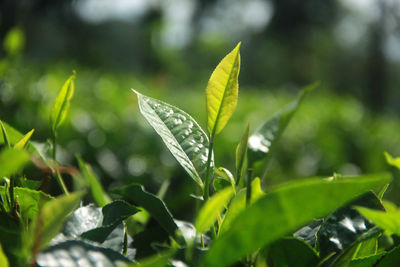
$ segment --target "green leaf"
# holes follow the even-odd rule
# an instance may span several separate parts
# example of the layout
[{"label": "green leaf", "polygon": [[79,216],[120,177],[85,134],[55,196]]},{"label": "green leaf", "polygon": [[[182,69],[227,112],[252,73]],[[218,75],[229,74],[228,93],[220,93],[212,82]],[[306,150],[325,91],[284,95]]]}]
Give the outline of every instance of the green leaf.
[{"label": "green leaf", "polygon": [[[362,235],[375,226],[363,217],[358,211],[353,208],[353,206],[361,206],[376,209],[384,209],[379,200],[374,193],[369,192],[332,213],[323,223],[319,231],[317,240],[320,256],[324,258],[334,252],[338,255],[340,253],[347,250],[350,246],[354,246],[354,242]],[[332,261],[335,257],[331,257]]]},{"label": "green leaf", "polygon": [[9,266],[9,263],[7,258],[2,249],[1,244],[0,245],[0,266],[7,267]]},{"label": "green leaf", "polygon": [[143,95],[133,90],[137,94],[139,106],[141,112],[149,123],[160,136],[172,154],[195,182],[203,189],[204,187],[203,180],[206,173],[206,164],[209,151],[208,152],[209,141],[207,136],[194,119],[188,114],[178,108],[161,101]]},{"label": "green leaf", "polygon": [[90,192],[92,196],[94,201],[99,207],[103,207],[104,206],[111,202],[110,198],[104,191],[101,184],[92,170],[89,165],[85,164],[85,163],[82,158],[78,156],[77,158],[79,167],[82,173],[83,177],[87,183],[90,189]]},{"label": "green leaf", "polygon": [[351,200],[356,196],[366,192],[371,189],[382,186],[390,180],[390,175],[384,173],[375,175],[352,177],[331,181],[319,179],[308,179],[281,186],[261,197],[242,212],[236,216],[229,229],[214,241],[205,257],[203,258],[201,266],[227,266],[233,263],[259,248],[271,243],[280,237],[293,231],[315,218],[322,217]]},{"label": "green leaf", "polygon": [[383,257],[375,266],[378,267],[389,267],[398,266],[398,265],[400,261],[400,246],[398,246],[396,247],[390,251],[385,255]]},{"label": "green leaf", "polygon": [[142,207],[148,211],[154,218],[163,228],[168,234],[177,239],[180,244],[185,244],[185,240],[182,239],[176,234],[180,232],[178,227],[174,220],[172,215],[165,204],[161,199],[154,195],[146,191],[141,185],[137,184],[132,184],[112,190],[113,193],[121,195],[123,199],[134,204]]},{"label": "green leaf", "polygon": [[69,108],[70,102],[73,96],[75,87],[74,85],[74,81],[76,77],[76,75],[75,71],[73,71],[73,75],[70,76],[66,81],[62,87],[56,98],[55,103],[51,112],[50,119],[53,134],[57,134],[56,133],[57,128],[61,125],[66,117]]},{"label": "green leaf", "polygon": [[44,204],[40,210],[39,214],[35,222],[35,243],[34,247],[41,249],[45,247],[52,238],[59,233],[67,217],[79,204],[81,200],[85,193],[83,192],[78,192],[67,195],[63,195],[55,199]]},{"label": "green leaf", "polygon": [[286,128],[289,123],[291,119],[298,109],[304,98],[307,94],[319,85],[318,82],[310,85],[301,90],[300,94],[296,100],[273,116],[258,128],[250,137],[248,141],[248,152],[249,168],[256,162],[266,157],[270,157],[270,152],[278,141],[280,137]]},{"label": "green leaf", "polygon": [[[11,126],[6,123],[7,122],[2,122],[3,126],[7,133],[8,139],[8,141],[10,142],[10,146],[12,144],[15,144],[23,138],[23,134],[18,131]],[[28,141],[27,145],[29,153],[30,152],[35,152],[39,153],[38,149],[32,144],[33,143]],[[0,140],[0,144],[5,144],[5,143],[2,137]]]},{"label": "green leaf", "polygon": [[[54,198],[48,195],[41,191],[32,190],[27,188],[14,187],[14,191],[15,197],[19,204],[19,210],[21,217],[26,224],[31,220],[35,219],[39,210],[39,207],[45,203],[54,199]],[[5,187],[0,185],[0,194],[5,198]],[[9,212],[10,207],[6,206],[6,208]]]},{"label": "green leaf", "polygon": [[392,209],[385,211],[387,212],[383,211],[374,210],[363,207],[357,207],[356,209],[365,217],[367,218],[375,224],[385,230],[389,232],[389,234],[395,234],[400,235],[400,209]]},{"label": "green leaf", "polygon": [[247,151],[249,135],[249,131],[250,125],[248,125],[241,139],[241,140],[236,149],[236,159],[235,164],[237,176],[236,178],[239,180],[239,177],[243,174],[244,170],[244,165],[247,155]]},{"label": "green leaf", "polygon": [[299,267],[303,267],[316,266],[320,259],[312,247],[302,240],[295,238],[282,238],[271,245],[268,251],[268,266],[276,266]]},{"label": "green leaf", "polygon": [[23,136],[14,146],[14,148],[18,149],[22,149],[26,147],[31,137],[34,132],[34,129],[32,129],[32,130]]},{"label": "green leaf", "polygon": [[[227,211],[225,215],[219,231],[220,234],[227,231],[229,229],[237,215],[241,213],[246,207],[246,188],[244,188],[239,191],[232,200]],[[265,194],[261,189],[260,179],[259,178],[255,178],[252,182],[252,190],[251,201],[252,203]]]},{"label": "green leaf", "polygon": [[25,151],[8,148],[3,150],[0,153],[0,177],[8,176],[16,173],[23,169],[23,168],[30,160],[29,154]]},{"label": "green leaf", "polygon": [[172,249],[165,252],[144,259],[138,263],[129,264],[124,267],[133,267],[137,266],[146,267],[162,267],[169,266],[169,262],[170,258],[174,255],[176,251]]},{"label": "green leaf", "polygon": [[207,127],[211,137],[213,138],[216,134],[220,133],[227,123],[236,107],[238,99],[238,87],[239,89],[238,79],[240,68],[240,53],[239,51],[241,43],[239,42],[237,46],[227,55],[222,60],[214,70],[209,80],[206,90],[207,111],[208,121]]},{"label": "green leaf", "polygon": [[231,172],[225,168],[221,167],[214,169],[214,171],[216,175],[214,178],[213,184],[216,191],[219,191],[226,187],[224,186],[228,186],[232,187],[234,194],[236,191],[236,184],[233,176]]},{"label": "green leaf", "polygon": [[350,262],[349,267],[366,267],[375,266],[376,263],[385,255],[386,255],[386,252],[382,252],[384,253],[381,253],[367,257],[362,258],[353,260]]},{"label": "green leaf", "polygon": [[108,204],[102,208],[103,220],[101,226],[90,230],[85,232],[81,234],[81,237],[86,239],[100,243],[103,243],[111,232],[120,224],[126,219],[140,210],[135,207],[131,205],[124,201],[118,200]]},{"label": "green leaf", "polygon": [[101,247],[79,240],[70,240],[49,247],[40,253],[37,258],[37,263],[41,266],[83,266],[87,267],[108,266],[119,266],[123,263],[128,263],[131,261],[121,254],[111,249]]},{"label": "green leaf", "polygon": [[385,152],[384,153],[385,157],[388,164],[393,166],[399,169],[400,169],[400,157],[393,158],[389,153]]},{"label": "green leaf", "polygon": [[3,140],[4,144],[8,147],[10,147],[10,144],[7,132],[1,120],[0,123],[0,124],[2,132]]},{"label": "green leaf", "polygon": [[219,215],[227,205],[231,198],[233,194],[233,188],[229,187],[222,190],[215,194],[212,198],[207,201],[199,212],[196,220],[195,227],[199,233],[203,233],[209,229],[213,225],[217,219]]},{"label": "green leaf", "polygon": [[323,219],[314,219],[312,222],[301,228],[294,233],[293,234],[294,238],[295,237],[303,240],[310,245],[310,246],[315,247],[317,236],[317,234],[323,222]]},{"label": "green leaf", "polygon": [[[352,259],[354,259],[358,251],[360,245],[366,242],[377,239],[379,235],[381,235],[383,231],[379,228],[377,227],[373,227],[359,235],[355,241],[351,244],[346,247],[346,249],[342,250],[340,253],[336,254],[332,253],[328,255],[329,258],[325,263],[331,262],[330,266],[338,267],[347,266],[351,263]],[[331,257],[329,256],[333,254],[335,254]]]}]

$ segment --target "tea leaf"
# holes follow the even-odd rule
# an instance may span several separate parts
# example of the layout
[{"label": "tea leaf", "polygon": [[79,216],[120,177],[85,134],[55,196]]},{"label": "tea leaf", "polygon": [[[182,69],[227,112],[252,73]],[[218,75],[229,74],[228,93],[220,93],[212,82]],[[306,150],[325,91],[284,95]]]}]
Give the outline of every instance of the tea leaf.
[{"label": "tea leaf", "polygon": [[[25,223],[35,219],[39,210],[39,207],[45,203],[54,199],[54,198],[47,194],[41,191],[33,190],[26,188],[18,187],[14,187],[14,191],[15,197],[19,204],[21,217]],[[4,198],[5,194],[5,187],[0,185],[0,193]],[[10,207],[6,206],[6,208],[8,211]]]},{"label": "tea leaf", "polygon": [[194,119],[188,114],[178,108],[161,101],[143,95],[135,91],[133,91],[137,94],[139,106],[141,112],[149,123],[160,136],[172,154],[177,160],[193,180],[203,189],[204,187],[203,181],[206,171],[206,164],[209,152],[208,148],[209,144],[208,137]]},{"label": "tea leaf", "polygon": [[319,85],[319,83],[314,83],[302,89],[297,99],[276,114],[259,127],[250,137],[248,141],[248,149],[249,168],[256,162],[270,155],[270,151],[277,142],[289,123],[291,119],[295,113],[298,109],[305,96],[311,91]]},{"label": "tea leaf", "polygon": [[69,240],[49,247],[40,253],[37,258],[37,263],[41,266],[81,266],[83,265],[88,267],[107,266],[118,266],[122,263],[128,263],[131,261],[121,254],[111,249],[98,246],[79,240]]},{"label": "tea leaf", "polygon": [[134,263],[124,266],[127,267],[133,267],[137,266],[144,267],[162,267],[169,266],[168,264],[170,259],[175,253],[176,251],[172,249],[169,250],[161,253],[144,259],[142,260],[138,263]]},{"label": "tea leaf", "polygon": [[8,148],[3,150],[0,153],[0,177],[8,176],[17,172],[23,169],[23,168],[30,160],[29,154],[25,151]]},{"label": "tea leaf", "polygon": [[34,129],[32,129],[32,130],[23,136],[14,146],[14,148],[18,149],[22,149],[26,147],[31,137],[34,132]]},{"label": "tea leaf", "polygon": [[227,266],[242,258],[249,253],[274,241],[283,235],[294,231],[303,225],[315,218],[322,217],[328,213],[344,204],[356,196],[366,192],[371,189],[382,186],[390,180],[390,176],[385,173],[368,176],[362,176],[330,181],[318,179],[308,179],[281,186],[261,197],[242,212],[238,214],[232,223],[230,228],[216,239],[203,259],[200,266]]},{"label": "tea leaf", "polygon": [[163,201],[156,196],[144,190],[142,186],[138,184],[131,184],[126,186],[118,188],[112,190],[113,193],[120,195],[127,201],[142,207],[147,210],[169,235],[178,239],[177,241],[184,244],[186,242],[178,237],[180,236],[175,235],[180,232],[178,227],[174,220],[172,215]]},{"label": "tea leaf", "polygon": [[[355,206],[361,206],[367,208],[378,209],[382,210],[384,209],[380,201],[374,193],[369,192],[332,213],[323,223],[318,233],[318,237],[317,241],[320,255],[323,258],[335,251],[338,256],[342,251],[346,251],[357,239],[360,236],[370,229],[374,227],[374,225],[363,217],[359,212],[352,207]],[[335,256],[330,259],[335,259]]]},{"label": "tea leaf", "polygon": [[396,210],[390,209],[392,210],[383,211],[373,210],[368,208],[362,207],[357,207],[356,209],[365,217],[367,218],[375,224],[385,230],[392,234],[395,234],[400,235],[400,209],[397,208]]},{"label": "tea leaf", "polygon": [[103,220],[101,226],[90,230],[85,232],[81,234],[81,237],[86,239],[100,243],[103,243],[111,232],[124,220],[131,216],[139,211],[136,207],[129,204],[124,201],[118,200],[108,204],[102,208]]},{"label": "tea leaf", "polygon": [[96,176],[90,167],[90,166],[85,163],[82,158],[78,156],[77,159],[79,167],[82,173],[83,177],[86,181],[90,189],[91,194],[95,203],[100,207],[102,207],[106,205],[111,202],[111,200],[109,196],[105,193],[101,184],[98,180]]},{"label": "tea leaf", "polygon": [[226,207],[231,198],[233,194],[233,190],[230,186],[216,193],[212,198],[207,201],[199,212],[196,221],[195,226],[198,232],[202,233],[206,231],[214,224],[217,219],[219,214],[223,211],[224,207]]},{"label": "tea leaf", "polygon": [[83,192],[78,192],[76,193],[72,193],[68,195],[63,195],[55,199],[44,204],[35,222],[35,247],[40,249],[44,248],[47,244],[54,236],[58,234],[62,227],[67,217],[79,204],[81,200],[85,193]]},{"label": "tea leaf", "polygon": [[[246,188],[240,190],[232,200],[226,213],[225,214],[223,221],[220,227],[219,234],[220,234],[227,231],[230,227],[236,216],[242,212],[246,207]],[[253,202],[265,194],[261,189],[260,179],[259,178],[255,178],[252,182],[251,187],[252,185],[252,189],[251,202]]]},{"label": "tea leaf", "polygon": [[295,238],[290,237],[281,239],[273,243],[269,249],[267,258],[269,263],[268,266],[290,266],[303,267],[316,266],[320,260],[318,256],[312,247],[302,240]]},{"label": "tea leaf", "polygon": [[383,253],[378,253],[378,254],[367,257],[356,259],[351,261],[349,265],[349,267],[360,267],[373,266],[377,266],[375,265],[384,255],[388,254],[385,252],[381,252]]},{"label": "tea leaf", "polygon": [[399,264],[400,260],[400,246],[397,246],[391,250],[385,255],[383,257],[375,266],[378,267],[387,267],[396,266]]},{"label": "tea leaf", "polygon": [[76,73],[74,72],[73,71],[73,75],[70,76],[64,84],[61,89],[56,98],[55,103],[51,112],[50,119],[53,134],[55,134],[57,129],[63,122],[67,114],[69,108],[70,102],[73,96],[75,87],[74,86],[74,81],[76,77]]},{"label": "tea leaf", "polygon": [[384,153],[386,161],[388,164],[393,166],[399,169],[400,171],[400,157],[393,158],[389,153],[385,152]]},{"label": "tea leaf", "polygon": [[7,267],[9,266],[9,263],[7,258],[2,249],[1,244],[0,245],[0,266]]},{"label": "tea leaf", "polygon": [[237,46],[227,55],[222,60],[214,70],[209,80],[206,90],[207,111],[208,121],[207,127],[211,137],[212,137],[222,131],[230,118],[237,104],[238,96],[238,77],[240,69],[240,53],[239,51],[241,43],[239,42]]},{"label": "tea leaf", "polygon": [[[234,193],[236,193],[236,189],[235,187],[236,183],[233,176],[231,172],[225,168],[221,167],[219,167],[214,170],[216,175],[214,179],[214,189],[217,191],[219,191],[223,188],[215,188],[216,185],[218,187],[219,185],[228,184],[232,187]],[[221,182],[224,181],[223,183]]]}]

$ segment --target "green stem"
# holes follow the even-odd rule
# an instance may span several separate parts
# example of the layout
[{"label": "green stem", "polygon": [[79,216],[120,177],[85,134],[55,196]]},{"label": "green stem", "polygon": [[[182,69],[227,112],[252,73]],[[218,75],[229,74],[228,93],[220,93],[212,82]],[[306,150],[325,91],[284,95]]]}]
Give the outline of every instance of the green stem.
[{"label": "green stem", "polygon": [[62,178],[62,177],[59,172],[57,168],[55,175],[56,179],[64,194],[68,195],[69,193],[69,192]]},{"label": "green stem", "polygon": [[208,151],[207,167],[206,172],[205,186],[204,195],[203,197],[205,202],[208,201],[209,197],[209,189],[211,180],[212,172],[211,161],[212,157],[213,145],[213,141],[214,137],[212,136],[211,135]]},{"label": "green stem", "polygon": [[53,160],[56,161],[56,133],[53,133],[52,140],[52,147],[53,145],[52,156]]},{"label": "green stem", "polygon": [[[62,190],[64,194],[68,195],[69,193],[67,188],[58,169],[56,169],[55,173],[55,177],[57,181],[57,182]],[[52,155],[53,160],[56,162],[56,133],[54,132],[52,136],[52,142],[53,146]],[[57,166],[56,168],[58,168]]]},{"label": "green stem", "polygon": [[247,174],[247,178],[246,195],[246,205],[247,207],[250,203],[251,199],[251,187],[252,175],[253,169],[251,168],[249,168]]}]

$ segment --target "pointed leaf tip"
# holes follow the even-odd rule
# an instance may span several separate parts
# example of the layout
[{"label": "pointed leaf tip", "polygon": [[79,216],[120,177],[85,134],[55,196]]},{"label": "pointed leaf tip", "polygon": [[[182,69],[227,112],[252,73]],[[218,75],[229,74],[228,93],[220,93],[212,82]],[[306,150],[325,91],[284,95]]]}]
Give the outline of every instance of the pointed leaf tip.
[{"label": "pointed leaf tip", "polygon": [[238,88],[239,90],[238,78],[240,70],[240,54],[239,50],[241,43],[239,42],[237,46],[227,55],[220,62],[213,72],[209,80],[206,90],[207,114],[208,119],[207,126],[212,139],[217,134],[222,131],[232,115],[235,108],[236,108],[238,97]]}]

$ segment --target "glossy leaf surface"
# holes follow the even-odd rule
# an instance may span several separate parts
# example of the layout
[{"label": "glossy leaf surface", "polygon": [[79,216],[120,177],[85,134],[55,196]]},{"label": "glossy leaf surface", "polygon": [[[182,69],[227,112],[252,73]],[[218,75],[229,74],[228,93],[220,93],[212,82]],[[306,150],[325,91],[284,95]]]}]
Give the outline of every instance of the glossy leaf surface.
[{"label": "glossy leaf surface", "polygon": [[222,131],[230,118],[237,104],[238,98],[238,90],[239,86],[238,81],[238,77],[240,69],[240,53],[239,51],[241,43],[239,43],[229,54],[225,56],[215,69],[210,78],[206,90],[207,113],[208,119],[207,127],[211,137]]},{"label": "glossy leaf surface", "polygon": [[242,258],[257,249],[271,243],[280,237],[293,231],[315,218],[322,217],[351,200],[356,196],[378,187],[382,186],[390,180],[390,176],[386,173],[368,176],[361,176],[331,181],[319,179],[308,179],[281,186],[261,197],[242,212],[236,216],[229,229],[224,233],[220,235],[218,239],[214,241],[205,257],[203,258],[201,266],[227,266]]},{"label": "glossy leaf surface", "polygon": [[210,199],[206,202],[199,212],[196,221],[195,226],[198,232],[202,233],[206,231],[214,224],[217,219],[219,215],[227,205],[231,198],[234,193],[232,187],[227,187],[217,193]]},{"label": "glossy leaf surface", "polygon": [[55,199],[44,204],[41,209],[36,221],[34,229],[35,229],[35,247],[40,248],[44,248],[51,239],[58,234],[67,218],[67,217],[79,204],[84,194],[83,192],[78,192],[67,195],[63,195]]},{"label": "glossy leaf surface", "polygon": [[41,266],[83,266],[92,267],[103,266],[107,267],[116,266],[120,266],[124,263],[128,263],[131,261],[121,254],[111,249],[101,247],[79,240],[71,240],[51,246],[40,253],[37,258],[37,263]]},{"label": "glossy leaf surface", "polygon": [[178,108],[161,101],[143,95],[135,91],[133,91],[137,94],[140,111],[153,128],[160,136],[172,154],[177,160],[193,180],[202,188],[204,187],[203,181],[206,171],[206,164],[209,151],[208,152],[209,141],[207,135],[190,115]]},{"label": "glossy leaf surface", "polygon": [[314,247],[316,243],[317,235],[322,223],[323,223],[323,219],[317,219],[312,222],[298,230],[293,234],[293,236],[302,240],[303,240],[311,246]]},{"label": "glossy leaf surface", "polygon": [[52,109],[50,117],[51,126],[52,128],[53,134],[56,133],[57,128],[61,125],[66,117],[69,108],[70,102],[73,96],[75,88],[74,83],[75,77],[76,79],[76,75],[75,73],[69,77],[63,85],[56,98],[55,103]]},{"label": "glossy leaf surface", "polygon": [[81,237],[86,239],[100,243],[103,243],[113,230],[126,219],[132,215],[139,211],[136,207],[131,205],[124,201],[117,200],[103,207],[102,210],[103,217],[102,221],[101,226],[98,227],[85,232],[81,234]]},{"label": "glossy leaf surface", "polygon": [[136,184],[133,184],[126,186],[112,190],[112,192],[121,195],[123,199],[129,202],[142,207],[147,210],[150,214],[163,228],[169,235],[178,239],[177,241],[184,245],[185,241],[183,239],[179,239],[179,236],[175,235],[180,231],[178,227],[174,220],[172,215],[163,201],[155,195],[148,192],[144,190],[143,186]]},{"label": "glossy leaf surface", "polygon": [[255,162],[264,158],[268,155],[271,149],[277,142],[289,123],[291,119],[298,109],[300,105],[307,93],[311,91],[318,86],[318,83],[315,83],[304,88],[300,93],[297,99],[273,116],[258,128],[250,137],[248,141],[248,147],[249,167]]},{"label": "glossy leaf surface", "polygon": [[370,229],[374,227],[374,225],[362,216],[353,206],[359,206],[368,207],[374,209],[383,209],[383,207],[379,200],[374,193],[368,191],[368,193],[350,203],[346,206],[334,212],[324,221],[318,233],[318,244],[320,256],[323,258],[334,252],[338,254],[348,249],[359,237]]}]

